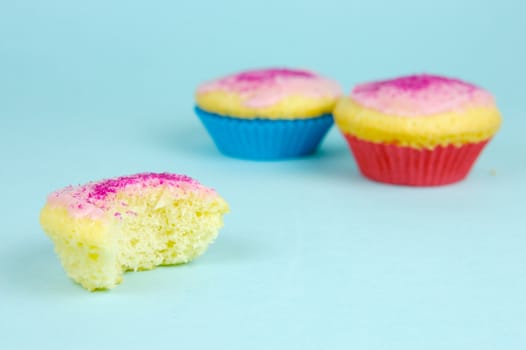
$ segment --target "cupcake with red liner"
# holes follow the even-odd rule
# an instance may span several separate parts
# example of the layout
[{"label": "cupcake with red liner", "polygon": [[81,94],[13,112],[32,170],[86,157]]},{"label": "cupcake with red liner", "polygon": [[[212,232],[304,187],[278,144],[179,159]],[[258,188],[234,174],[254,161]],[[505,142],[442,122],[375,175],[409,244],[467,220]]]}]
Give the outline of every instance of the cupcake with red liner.
[{"label": "cupcake with red liner", "polygon": [[241,72],[204,83],[198,87],[196,94],[196,113],[212,138],[217,147],[223,154],[234,157],[256,160],[273,160],[303,156],[314,153],[333,123],[332,112],[342,93],[339,85],[334,81],[323,77],[311,71],[282,68],[272,68]]},{"label": "cupcake with red liner", "polygon": [[373,180],[391,184],[415,186],[432,186],[449,184],[460,181],[466,177],[482,150],[498,130],[501,124],[501,117],[491,94],[483,89],[472,84],[456,79],[432,75],[423,74],[402,77],[383,81],[367,83],[356,86],[348,97],[343,98],[338,104],[334,112],[335,121],[348,143],[362,174]]}]

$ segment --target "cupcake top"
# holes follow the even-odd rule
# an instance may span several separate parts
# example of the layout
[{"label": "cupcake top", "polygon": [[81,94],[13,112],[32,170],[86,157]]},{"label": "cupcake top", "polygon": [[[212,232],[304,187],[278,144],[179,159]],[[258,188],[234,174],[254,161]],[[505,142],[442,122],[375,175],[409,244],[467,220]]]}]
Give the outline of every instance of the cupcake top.
[{"label": "cupcake top", "polygon": [[282,68],[265,69],[246,71],[221,78],[213,81],[207,82],[198,87],[196,94],[197,106],[206,111],[222,115],[242,118],[289,119],[296,119],[317,117],[331,112],[337,100],[342,94],[340,86],[334,81],[323,77],[313,72],[305,70]]},{"label": "cupcake top", "polygon": [[[125,197],[132,195],[139,196],[144,192],[154,188],[179,193],[190,191],[194,192],[198,191],[210,196],[217,196],[216,192],[202,185],[195,180],[187,176],[167,173],[142,173],[134,175],[125,176],[93,182],[82,185],[65,187],[50,194],[47,199],[47,205],[65,207],[70,215],[77,218],[86,217],[93,219],[99,218],[109,214],[114,217],[120,218],[124,215],[132,215],[135,214],[126,210],[128,204]],[[159,201],[163,200],[160,195]]]},{"label": "cupcake top", "polygon": [[386,143],[417,148],[426,148],[431,149],[439,145],[454,145],[459,146],[466,143],[473,143],[489,140],[498,130],[501,123],[500,114],[490,93],[474,85],[457,79],[425,74],[421,74],[374,82],[359,84],[352,91],[349,97],[341,99],[334,111],[335,122],[343,133],[355,136],[363,140],[380,143]]},{"label": "cupcake top", "polygon": [[474,85],[457,79],[425,74],[408,76],[387,80],[362,84],[355,87],[350,94],[352,99],[363,106],[385,114],[391,115],[413,117],[433,115],[453,111],[461,111],[467,108],[476,107],[489,107],[494,105],[494,99],[488,92]]}]

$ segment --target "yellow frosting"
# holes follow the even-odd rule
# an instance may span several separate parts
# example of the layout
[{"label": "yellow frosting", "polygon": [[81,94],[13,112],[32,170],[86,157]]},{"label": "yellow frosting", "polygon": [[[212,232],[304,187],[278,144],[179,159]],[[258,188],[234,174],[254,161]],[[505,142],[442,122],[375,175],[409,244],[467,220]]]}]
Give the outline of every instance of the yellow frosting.
[{"label": "yellow frosting", "polygon": [[459,146],[466,143],[474,143],[489,139],[497,132],[501,124],[501,115],[495,106],[478,106],[468,107],[462,110],[442,113],[426,116],[411,117],[386,115],[373,109],[367,108],[356,102],[351,98],[347,97],[341,99],[334,111],[335,122],[343,133],[353,135],[361,139],[373,142],[393,144],[421,149],[427,148],[431,149],[439,145],[454,145]]},{"label": "yellow frosting", "polygon": [[272,119],[304,119],[318,117],[324,114],[331,113],[337,101],[335,97],[320,97],[314,98],[297,95],[292,95],[282,98],[278,103],[258,107],[246,106],[244,98],[237,93],[219,90],[196,94],[196,101],[198,106],[202,109],[209,112],[223,115],[249,119],[261,118]]}]

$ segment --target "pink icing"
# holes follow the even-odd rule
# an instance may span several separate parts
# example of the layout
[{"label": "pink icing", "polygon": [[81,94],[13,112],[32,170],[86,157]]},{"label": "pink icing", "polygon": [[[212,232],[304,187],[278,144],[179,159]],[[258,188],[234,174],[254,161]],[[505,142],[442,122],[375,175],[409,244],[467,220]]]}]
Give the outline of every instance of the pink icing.
[{"label": "pink icing", "polygon": [[251,108],[260,108],[270,106],[290,96],[303,96],[311,98],[338,98],[342,93],[340,86],[334,81],[324,78],[313,72],[301,70],[282,68],[275,68],[271,69],[266,69],[247,71],[232,75],[213,81],[205,83],[198,88],[197,93],[202,94],[215,91],[225,91],[237,94],[242,97],[244,105]]},{"label": "pink icing", "polygon": [[402,77],[390,80],[362,84],[355,87],[351,93],[352,99],[365,107],[376,110],[382,113],[391,115],[412,117],[432,115],[436,114],[463,110],[470,107],[480,106],[482,107],[494,105],[494,100],[490,93],[472,84],[456,79],[425,74]]},{"label": "pink icing", "polygon": [[78,186],[69,186],[54,192],[49,195],[47,200],[49,205],[60,206],[66,207],[71,216],[80,217],[100,218],[110,211],[112,216],[116,218],[120,218],[124,215],[136,215],[138,214],[129,210],[120,211],[111,209],[119,206],[124,209],[127,205],[126,202],[114,203],[114,199],[117,193],[124,191],[129,191],[140,194],[144,189],[158,187],[162,186],[167,189],[172,190],[189,190],[191,191],[202,190],[212,193],[216,192],[201,185],[195,180],[187,176],[167,173],[142,173],[134,175],[113,178]]},{"label": "pink icing", "polygon": [[271,81],[282,78],[313,78],[317,75],[309,71],[301,70],[295,70],[284,68],[276,68],[274,69],[268,69],[248,71],[242,72],[235,75],[233,77],[234,80],[240,82],[250,82],[261,83]]}]

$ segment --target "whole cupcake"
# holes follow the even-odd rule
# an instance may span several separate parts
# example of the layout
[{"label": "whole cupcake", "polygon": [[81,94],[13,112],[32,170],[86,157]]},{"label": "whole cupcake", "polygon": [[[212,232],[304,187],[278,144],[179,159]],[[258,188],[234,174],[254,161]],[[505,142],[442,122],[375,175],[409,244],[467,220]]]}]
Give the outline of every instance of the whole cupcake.
[{"label": "whole cupcake", "polygon": [[342,92],[337,83],[310,71],[293,69],[267,69],[247,71],[221,78],[201,85],[196,92],[196,112],[218,148],[223,154],[234,157],[257,160],[267,160],[299,157],[314,153],[333,123],[332,111]]},{"label": "whole cupcake", "polygon": [[381,182],[400,185],[423,186],[445,185],[459,181],[465,178],[482,150],[499,128],[501,123],[501,116],[490,93],[472,84],[456,79],[423,74],[403,77],[395,79],[362,84],[355,87],[349,96],[341,100],[334,112],[336,123],[347,141],[362,174],[370,179]]}]

